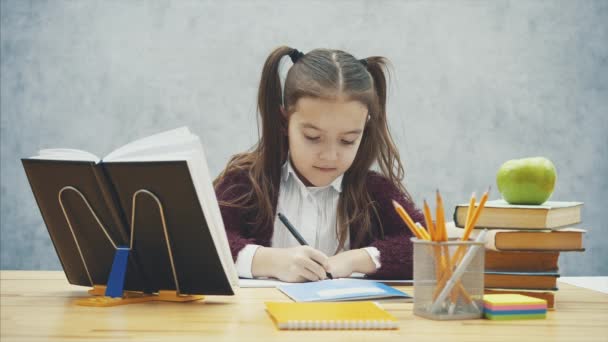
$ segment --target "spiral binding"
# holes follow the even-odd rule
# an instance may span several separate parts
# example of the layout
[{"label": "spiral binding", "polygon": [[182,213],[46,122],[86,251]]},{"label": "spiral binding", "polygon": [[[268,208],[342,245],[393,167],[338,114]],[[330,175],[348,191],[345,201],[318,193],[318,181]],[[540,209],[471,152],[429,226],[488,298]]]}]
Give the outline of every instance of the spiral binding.
[{"label": "spiral binding", "polygon": [[325,330],[329,329],[334,330],[359,329],[362,330],[373,330],[398,329],[398,322],[386,320],[329,320],[325,321],[317,320],[290,320],[285,323],[279,323],[279,328],[289,330]]}]

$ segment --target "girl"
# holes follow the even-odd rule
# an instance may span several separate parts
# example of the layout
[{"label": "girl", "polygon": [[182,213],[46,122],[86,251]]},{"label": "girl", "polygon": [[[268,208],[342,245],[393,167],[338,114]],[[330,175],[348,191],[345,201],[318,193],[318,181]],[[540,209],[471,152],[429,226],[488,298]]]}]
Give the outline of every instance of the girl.
[{"label": "girl", "polygon": [[[267,59],[263,68],[258,96],[258,107],[262,125],[261,138],[251,151],[233,156],[214,184],[232,253],[240,277],[270,277],[289,282],[315,281],[325,279],[327,271],[335,277],[347,277],[355,271],[377,278],[412,278],[412,253],[411,234],[393,209],[392,200],[398,201],[415,221],[423,222],[423,215],[415,207],[410,196],[402,184],[404,170],[386,122],[386,60],[380,56],[359,60],[340,50],[316,49],[306,54],[284,45],[273,51]],[[284,214],[310,245],[302,247],[277,217],[278,212]],[[282,92],[278,66],[284,56],[289,56],[294,63],[287,75]],[[379,166],[380,172],[369,171],[375,162]]]}]

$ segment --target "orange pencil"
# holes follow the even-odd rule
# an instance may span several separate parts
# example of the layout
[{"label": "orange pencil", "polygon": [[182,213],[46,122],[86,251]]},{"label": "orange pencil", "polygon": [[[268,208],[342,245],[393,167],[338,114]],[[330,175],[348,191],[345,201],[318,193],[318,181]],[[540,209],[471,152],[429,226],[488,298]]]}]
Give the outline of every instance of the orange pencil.
[{"label": "orange pencil", "polygon": [[468,240],[469,237],[476,224],[488,198],[491,189],[489,188],[483,195],[481,199],[478,207],[476,208],[470,223],[469,222],[469,226],[465,230],[463,238],[464,241]]},{"label": "orange pencil", "polygon": [[418,223],[416,223],[416,225],[423,238],[430,241],[431,239],[430,235],[424,227]]},{"label": "orange pencil", "polygon": [[424,202],[424,211],[425,222],[429,231],[431,238],[432,241],[437,241],[437,233],[434,227],[434,226],[431,215],[430,209],[425,199]]},{"label": "orange pencil", "polygon": [[447,241],[447,234],[445,224],[445,220],[443,204],[441,196],[438,189],[437,191],[436,189],[436,198],[437,202],[436,213],[436,229],[437,231],[438,229],[440,238],[439,241]]},{"label": "orange pencil", "polygon": [[416,225],[418,230],[421,234],[422,235],[424,240],[429,240],[430,242],[431,238],[430,235],[426,229],[418,222],[416,222]]},{"label": "orange pencil", "polygon": [[[450,256],[449,250],[447,245],[443,245],[441,249],[437,246],[436,253],[439,252],[440,266],[441,271],[437,274],[442,274],[438,277],[438,283],[433,296],[435,298],[446,283],[452,273],[452,268],[455,264],[450,261],[454,260]],[[436,241],[447,241],[448,237],[445,222],[445,218],[443,202],[439,190],[436,190],[436,197],[437,202],[436,213],[436,222],[434,227],[434,231],[436,235]],[[458,295],[462,293],[467,301],[467,302],[471,302],[471,298],[460,282],[458,282],[457,287],[451,294],[450,298],[452,303],[455,303],[458,299]],[[426,214],[428,207],[425,200],[425,221],[428,215],[430,218],[430,208]],[[443,253],[440,252],[443,248]]]},{"label": "orange pencil", "polygon": [[[479,204],[475,210],[473,216],[465,229],[462,239],[463,241],[467,241],[469,238],[471,233],[474,228],[477,221],[487,201],[491,188],[489,188],[483,195],[481,199]],[[457,251],[453,256],[452,261],[453,264],[457,264],[463,256],[465,250],[464,246],[460,246]]]},{"label": "orange pencil", "polygon": [[401,218],[406,224],[406,225],[414,235],[415,236],[419,239],[424,239],[423,235],[422,234],[418,229],[414,222],[413,221],[409,216],[403,207],[397,202],[393,200],[392,202],[395,209]]},{"label": "orange pencil", "polygon": [[[467,211],[465,224],[464,231],[465,232],[467,231],[470,224],[470,220],[472,219],[474,210],[475,208],[475,203],[476,199],[475,192],[473,192],[470,199],[469,204]],[[464,235],[463,233],[463,239],[462,239],[464,242]]]}]

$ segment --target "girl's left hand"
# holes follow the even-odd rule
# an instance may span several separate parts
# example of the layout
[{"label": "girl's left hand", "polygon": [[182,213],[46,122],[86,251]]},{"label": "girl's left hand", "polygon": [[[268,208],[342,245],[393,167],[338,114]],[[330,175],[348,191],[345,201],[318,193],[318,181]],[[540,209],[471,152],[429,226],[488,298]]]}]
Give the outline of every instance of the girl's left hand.
[{"label": "girl's left hand", "polygon": [[353,267],[353,259],[352,251],[346,251],[330,257],[328,258],[328,262],[329,266],[327,270],[331,274],[334,279],[348,277],[354,272]]},{"label": "girl's left hand", "polygon": [[368,252],[363,249],[354,249],[337,254],[328,258],[328,263],[327,272],[331,273],[334,278],[341,278],[348,277],[353,273],[371,274],[376,272],[376,266]]}]

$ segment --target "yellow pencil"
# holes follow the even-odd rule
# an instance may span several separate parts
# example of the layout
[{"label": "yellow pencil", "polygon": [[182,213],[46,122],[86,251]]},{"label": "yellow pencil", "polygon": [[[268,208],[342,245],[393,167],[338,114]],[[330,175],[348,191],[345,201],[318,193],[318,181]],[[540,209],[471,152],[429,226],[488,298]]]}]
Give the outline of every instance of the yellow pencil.
[{"label": "yellow pencil", "polygon": [[447,241],[447,235],[445,223],[445,220],[443,204],[441,196],[438,189],[437,189],[436,194],[437,205],[436,208],[436,228],[439,232],[440,237],[439,241]]},{"label": "yellow pencil", "polygon": [[[472,219],[475,206],[476,197],[474,192],[473,192],[470,199],[469,206],[467,210],[464,232],[466,232],[469,228],[471,218]],[[462,239],[464,242],[464,238]],[[463,236],[464,237],[464,233]]]},{"label": "yellow pencil", "polygon": [[415,236],[419,239],[424,239],[424,237],[417,227],[413,221],[402,206],[397,202],[393,200],[392,202],[395,209],[401,218],[406,224],[406,225],[414,235]]},{"label": "yellow pencil", "polygon": [[[471,233],[474,228],[477,221],[486,203],[491,189],[489,188],[483,195],[481,199],[479,204],[475,210],[473,216],[465,229],[462,239],[462,241],[468,241]],[[464,246],[460,246],[457,251],[453,256],[452,263],[455,264],[459,263],[464,255],[465,248]]]},{"label": "yellow pencil", "polygon": [[479,204],[475,210],[468,227],[465,230],[463,238],[464,241],[468,240],[473,229],[474,229],[475,225],[478,220],[487,200],[489,195],[490,189],[490,187],[483,195],[481,199]]},{"label": "yellow pencil", "polygon": [[437,233],[434,227],[434,226],[431,215],[430,209],[425,199],[424,202],[424,215],[426,224],[430,234],[432,242],[433,241],[437,241]]},{"label": "yellow pencil", "polygon": [[418,230],[421,234],[425,240],[427,240],[431,241],[431,237],[428,231],[418,222],[416,222],[416,227],[417,225]]}]

